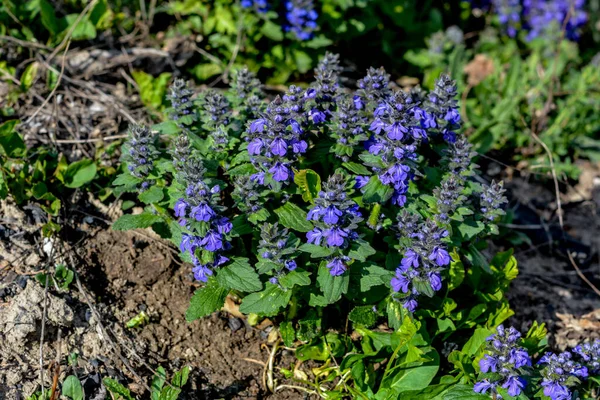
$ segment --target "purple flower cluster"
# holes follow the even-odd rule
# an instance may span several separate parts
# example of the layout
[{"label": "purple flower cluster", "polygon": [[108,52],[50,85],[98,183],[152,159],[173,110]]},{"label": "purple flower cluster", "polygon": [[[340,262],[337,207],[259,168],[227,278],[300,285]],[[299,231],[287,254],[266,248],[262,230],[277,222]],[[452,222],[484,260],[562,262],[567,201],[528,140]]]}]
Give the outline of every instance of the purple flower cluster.
[{"label": "purple flower cluster", "polygon": [[351,242],[359,238],[356,230],[362,218],[358,205],[347,196],[345,178],[339,174],[334,174],[323,184],[323,188],[315,202],[314,206],[307,215],[307,219],[315,224],[315,228],[306,234],[308,243],[335,249],[335,251],[329,259],[327,266],[332,276],[342,275],[348,268],[346,262],[351,259],[343,254],[342,250],[347,248]]},{"label": "purple flower cluster", "polygon": [[509,37],[515,37],[521,26],[521,16],[522,8],[520,0],[492,0],[492,2],[500,23],[505,28],[506,32]]},{"label": "purple flower cluster", "polygon": [[[277,223],[273,224],[266,223],[262,226],[261,233],[261,239],[258,245],[258,253],[264,260],[268,260],[270,265],[274,268],[274,276],[270,279],[271,283],[276,284],[283,275],[287,272],[295,270],[298,266],[294,258],[297,250],[295,246],[288,230],[284,228],[280,228]],[[268,272],[264,270],[260,272]]]},{"label": "purple flower cluster", "polygon": [[283,27],[287,31],[292,32],[297,40],[304,41],[312,38],[314,31],[318,28],[317,21],[318,15],[315,9],[313,0],[287,0],[285,4],[286,10],[285,16],[288,23]]},{"label": "purple flower cluster", "polygon": [[372,112],[373,110],[381,101],[386,99],[391,94],[390,83],[390,76],[382,66],[378,69],[370,67],[367,72],[366,76],[358,81],[358,97],[354,100],[361,103],[367,103],[367,112]]},{"label": "purple flower cluster", "polygon": [[449,235],[448,231],[437,226],[435,222],[431,220],[419,223],[419,216],[405,212],[400,215],[398,226],[401,238],[411,238],[411,244],[405,248],[404,254],[399,267],[396,269],[395,276],[391,281],[391,285],[394,292],[403,294],[403,306],[411,312],[415,311],[418,304],[417,299],[419,295],[424,294],[430,297],[442,287],[441,272],[450,264],[451,258],[442,240]]},{"label": "purple flower cluster", "polygon": [[336,145],[332,149],[338,157],[345,161],[349,161],[355,150],[360,144],[368,139],[366,132],[368,119],[361,111],[362,107],[362,102],[356,102],[348,95],[340,95],[337,100],[337,108],[333,115],[331,122],[330,136],[336,141]]},{"label": "purple flower cluster", "polygon": [[232,248],[226,237],[231,231],[233,226],[229,219],[220,215],[221,208],[217,203],[220,190],[219,186],[210,187],[200,178],[194,183],[189,183],[185,191],[185,197],[177,200],[174,207],[175,215],[179,220],[180,225],[185,228],[187,232],[182,234],[180,246],[181,252],[189,252],[191,258],[194,265],[193,271],[195,279],[206,282],[213,273],[213,269],[229,261],[222,253]]},{"label": "purple flower cluster", "polygon": [[260,13],[264,13],[268,11],[268,4],[267,0],[241,0],[241,4],[242,8],[252,8],[255,10]]},{"label": "purple flower cluster", "polygon": [[290,182],[293,178],[292,165],[300,155],[306,152],[308,148],[307,142],[302,139],[303,130],[296,117],[298,116],[297,104],[290,101],[284,101],[278,96],[267,108],[260,118],[251,122],[247,130],[246,137],[248,144],[247,149],[253,164],[259,172],[252,177],[263,185],[267,176],[277,182]]},{"label": "purple flower cluster", "polygon": [[489,391],[495,395],[498,386],[505,388],[510,396],[519,396],[526,385],[526,380],[521,376],[523,375],[522,368],[532,366],[531,358],[526,349],[517,344],[522,335],[515,328],[511,327],[506,329],[501,325],[497,327],[497,333],[488,337],[487,353],[479,362],[480,368],[482,373],[496,373],[495,378],[486,378],[476,383],[473,390],[478,393],[486,393]]},{"label": "purple flower cluster", "polygon": [[590,373],[596,375],[600,375],[600,339],[596,339],[593,343],[586,343],[576,346],[573,350],[581,359],[582,363],[586,365]]},{"label": "purple flower cluster", "polygon": [[569,351],[558,354],[546,353],[537,363],[545,365],[541,372],[542,378],[542,386],[544,395],[549,397],[553,400],[571,400],[571,387],[579,383],[580,379],[584,379],[588,377],[588,369],[584,366],[572,360],[572,355]]},{"label": "purple flower cluster", "polygon": [[254,179],[249,176],[238,176],[234,182],[234,189],[232,193],[232,196],[238,209],[249,214],[253,214],[264,208],[264,202],[263,197],[261,194],[261,185]]},{"label": "purple flower cluster", "polygon": [[492,2],[500,23],[504,28],[509,37],[516,37],[521,28],[527,33],[526,40],[532,40],[539,37],[555,40],[559,38],[563,28],[567,39],[575,41],[579,39],[581,28],[588,22],[588,16],[584,9],[586,0],[493,0]]},{"label": "purple flower cluster", "polygon": [[422,141],[427,139],[427,132],[420,121],[425,113],[409,93],[398,91],[391,94],[379,103],[373,114],[374,118],[369,128],[374,135],[365,145],[372,155],[378,156],[378,163],[370,165],[378,175],[382,184],[393,188],[392,203],[402,207],[405,203],[408,185],[413,175],[410,164],[416,162],[417,155],[416,151],[418,146]]},{"label": "purple flower cluster", "polygon": [[205,92],[201,99],[202,115],[202,119],[204,124],[204,128],[208,131],[211,132],[221,125],[227,125],[229,122],[229,116],[231,112],[228,100],[225,97],[221,92],[212,89]]},{"label": "purple flower cluster", "polygon": [[238,109],[244,118],[253,118],[262,110],[263,100],[262,83],[257,79],[255,74],[246,67],[243,67],[235,73],[231,85],[231,89],[234,95],[233,98],[235,108]]},{"label": "purple flower cluster", "polygon": [[475,154],[472,150],[472,146],[465,137],[459,137],[454,144],[452,142],[447,150],[443,161],[446,165],[448,172],[444,177],[438,188],[434,189],[433,194],[437,201],[437,211],[436,220],[441,223],[448,223],[450,218],[459,206],[464,203],[467,199],[463,194],[467,177],[473,175],[473,170],[477,167],[472,162],[472,158]]},{"label": "purple flower cluster", "polygon": [[339,55],[327,52],[320,62],[315,70],[315,83],[306,91],[304,95],[307,107],[309,109],[308,118],[313,124],[317,125],[329,120],[335,107],[339,86],[339,74],[341,71],[339,64]]},{"label": "purple flower cluster", "polygon": [[169,114],[170,119],[177,122],[177,124],[180,128],[184,128],[190,125],[196,121],[197,117],[192,99],[194,93],[183,79],[175,79],[169,88],[169,92],[167,97],[171,103],[172,110]]},{"label": "purple flower cluster", "polygon": [[149,188],[151,182],[148,178],[154,166],[154,162],[158,156],[158,152],[155,146],[155,137],[147,127],[139,125],[130,125],[126,153],[123,158],[127,163],[127,167],[132,176],[143,180],[139,187],[140,191],[144,191]]},{"label": "purple flower cluster", "polygon": [[484,185],[480,200],[480,210],[483,214],[484,220],[491,222],[495,221],[499,217],[505,214],[505,212],[501,207],[508,201],[504,194],[506,191],[503,186],[503,182],[498,182],[492,181],[491,185]]},{"label": "purple flower cluster", "polygon": [[559,35],[564,25],[566,39],[575,41],[579,39],[581,27],[587,23],[587,14],[584,10],[585,0],[523,0],[523,12],[525,20],[525,28],[529,31],[526,39],[531,40],[540,37],[545,37],[551,39],[558,39]]},{"label": "purple flower cluster", "polygon": [[456,140],[456,134],[454,131],[460,128],[461,115],[458,108],[456,83],[447,75],[442,75],[436,80],[434,89],[429,95],[424,105],[424,111],[422,115],[422,126],[429,131],[437,132],[442,135],[445,141],[453,144]]}]

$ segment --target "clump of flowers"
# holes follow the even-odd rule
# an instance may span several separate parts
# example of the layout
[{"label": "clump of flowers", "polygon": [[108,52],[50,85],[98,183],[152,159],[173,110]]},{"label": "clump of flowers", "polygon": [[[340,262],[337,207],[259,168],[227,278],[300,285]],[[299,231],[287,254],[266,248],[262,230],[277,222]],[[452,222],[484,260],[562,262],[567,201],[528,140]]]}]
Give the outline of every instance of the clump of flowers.
[{"label": "clump of flowers", "polygon": [[390,76],[382,66],[378,69],[370,67],[367,72],[366,76],[358,81],[358,87],[359,89],[357,95],[354,99],[358,107],[362,109],[365,102],[369,107],[367,112],[372,112],[375,107],[383,100],[384,100],[391,94],[390,83]]},{"label": "clump of flowers", "polygon": [[259,13],[264,13],[268,11],[268,4],[267,0],[241,0],[240,6],[241,4],[242,8],[252,8],[258,12]]},{"label": "clump of flowers", "polygon": [[315,70],[315,84],[305,92],[304,96],[307,100],[308,112],[308,117],[314,124],[318,124],[330,119],[332,112],[335,108],[335,104],[339,86],[339,75],[341,68],[339,65],[339,55],[327,52],[320,62]]},{"label": "clump of flowers", "polygon": [[575,41],[579,39],[581,29],[588,21],[587,14],[584,9],[586,0],[492,0],[493,7],[500,23],[504,28],[508,37],[516,37],[519,31],[526,31],[526,40],[532,40],[540,37],[555,40],[559,38],[563,29],[565,38]]},{"label": "clump of flowers", "polygon": [[272,272],[274,276],[269,281],[274,284],[278,283],[280,278],[287,272],[294,271],[298,266],[295,260],[299,240],[290,233],[288,229],[282,228],[276,223],[274,224],[265,223],[262,227],[261,232],[261,239],[258,244],[258,252],[263,260],[267,261],[261,269],[264,272]]},{"label": "clump of flowers", "polygon": [[312,38],[314,32],[318,27],[317,22],[318,14],[315,9],[313,0],[286,0],[285,5],[286,9],[286,13],[285,15],[287,23],[283,28],[287,31],[292,32],[297,40],[304,41]]},{"label": "clump of flowers", "polygon": [[433,194],[437,201],[437,213],[436,218],[439,223],[447,223],[459,206],[465,204],[467,198],[463,193],[467,179],[474,174],[473,171],[476,167],[472,160],[476,153],[472,151],[472,146],[465,137],[461,137],[451,144],[446,151],[445,161],[448,172],[444,177],[438,188],[434,189]]},{"label": "clump of flowers", "polygon": [[367,126],[368,118],[361,112],[361,108],[357,106],[356,102],[348,95],[340,95],[337,100],[337,107],[332,116],[330,134],[336,143],[333,149],[336,155],[344,161],[349,161],[353,154],[357,151],[360,144],[368,139],[367,132]]},{"label": "clump of flowers", "polygon": [[403,206],[406,201],[406,194],[409,182],[414,174],[415,169],[410,167],[416,162],[418,145],[428,136],[420,121],[424,112],[409,93],[395,92],[386,99],[382,100],[374,111],[374,118],[368,129],[374,134],[371,139],[365,144],[370,154],[377,156],[376,160],[366,162],[378,175],[380,182],[385,185],[393,188],[392,204]]},{"label": "clump of flowers", "polygon": [[521,334],[513,327],[506,329],[501,325],[497,327],[497,333],[490,336],[487,340],[486,353],[479,363],[480,367],[482,373],[492,375],[492,377],[485,378],[475,384],[474,391],[480,393],[486,393],[497,394],[497,387],[505,388],[510,396],[519,396],[527,384],[523,377],[524,373],[523,369],[532,366],[532,360],[526,349],[518,345]]},{"label": "clump of flowers", "polygon": [[158,157],[159,153],[156,148],[155,144],[156,138],[147,127],[139,125],[132,125],[129,129],[129,134],[126,152],[123,158],[127,163],[127,167],[130,173],[135,177],[142,180],[138,188],[141,192],[147,190],[153,182],[148,178],[154,167],[154,162]]},{"label": "clump of flowers", "polygon": [[540,37],[546,37],[552,39],[557,39],[564,26],[565,38],[575,41],[579,39],[581,27],[587,23],[587,14],[584,10],[585,0],[523,0],[523,13],[525,17],[525,28],[529,31],[526,39],[531,40]]},{"label": "clump of flowers", "polygon": [[356,202],[349,198],[346,193],[346,182],[342,175],[336,174],[329,177],[318,197],[313,208],[309,211],[307,219],[315,224],[315,228],[306,234],[308,243],[320,246],[325,246],[331,249],[332,253],[328,259],[327,266],[332,276],[342,275],[347,269],[350,258],[343,251],[348,248],[350,243],[359,238],[356,230],[363,219]]},{"label": "clump of flowers", "polygon": [[169,114],[170,118],[177,123],[180,128],[185,128],[193,123],[197,120],[197,116],[192,98],[194,93],[183,79],[175,79],[171,85],[167,97],[171,103],[172,110]]},{"label": "clump of flowers", "polygon": [[246,133],[247,149],[253,164],[259,172],[253,178],[262,184],[271,180],[278,182],[290,182],[293,178],[292,166],[300,155],[307,151],[308,145],[306,141],[302,139],[303,130],[298,122],[294,117],[293,107],[278,96],[267,108],[260,118],[251,122]]},{"label": "clump of flowers", "polygon": [[220,92],[216,90],[208,90],[201,99],[200,103],[202,111],[202,120],[204,124],[204,128],[209,132],[221,125],[227,125],[230,120],[230,116],[231,112],[229,103],[225,96]]},{"label": "clump of flowers", "polygon": [[262,83],[257,78],[255,74],[246,67],[243,67],[234,74],[231,85],[231,89],[233,96],[232,102],[234,107],[238,109],[244,118],[253,118],[262,110],[263,100]]},{"label": "clump of flowers", "polygon": [[501,216],[505,215],[505,211],[501,208],[507,201],[507,198],[504,196],[505,190],[502,182],[497,182],[493,181],[489,186],[485,185],[481,194],[481,199],[480,203],[481,207],[480,210],[483,214],[484,221],[492,222]]},{"label": "clump of flowers", "polygon": [[569,351],[558,354],[552,353],[547,353],[537,362],[545,367],[541,370],[542,380],[541,385],[544,389],[544,394],[554,400],[558,400],[571,399],[571,388],[581,382],[580,379],[584,379],[588,377],[588,369],[584,366],[572,360],[572,355]]},{"label": "clump of flowers", "polygon": [[585,364],[591,374],[596,375],[600,374],[600,339],[596,339],[596,340],[590,343],[586,343],[578,345],[572,351],[577,354],[580,358],[582,363]]},{"label": "clump of flowers", "polygon": [[[183,183],[187,185],[185,189],[185,196],[177,200],[174,206],[175,217],[179,218],[179,223],[185,230],[181,237],[180,249],[182,253],[188,253],[194,265],[193,271],[195,279],[206,283],[209,276],[213,275],[215,268],[223,265],[230,259],[222,254],[232,247],[227,238],[233,226],[227,217],[220,215],[225,209],[219,205],[220,191],[218,184],[211,187],[203,180],[204,169],[198,160],[191,160],[189,170],[183,177]],[[194,181],[189,180],[193,177]]]},{"label": "clump of flowers", "polygon": [[424,105],[424,111],[421,115],[422,126],[427,129],[433,131],[442,135],[447,142],[452,143],[456,142],[456,132],[460,127],[461,116],[458,108],[456,83],[446,75],[443,75],[436,81],[434,90],[430,93],[427,100]]},{"label": "clump of flowers", "polygon": [[435,222],[431,220],[420,222],[418,216],[408,213],[402,213],[398,218],[398,227],[401,238],[410,238],[409,244],[404,247],[404,253],[400,265],[395,271],[395,275],[391,282],[392,289],[402,301],[405,308],[412,312],[416,310],[418,303],[417,298],[423,294],[430,297],[442,288],[442,271],[450,264],[451,258],[443,240],[449,236],[448,231],[437,226]]}]

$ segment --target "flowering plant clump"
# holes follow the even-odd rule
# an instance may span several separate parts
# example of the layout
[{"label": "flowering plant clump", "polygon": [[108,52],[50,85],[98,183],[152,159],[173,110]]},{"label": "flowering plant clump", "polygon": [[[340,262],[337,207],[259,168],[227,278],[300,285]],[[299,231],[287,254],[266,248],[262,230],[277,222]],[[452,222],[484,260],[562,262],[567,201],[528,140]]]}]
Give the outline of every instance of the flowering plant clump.
[{"label": "flowering plant clump", "polygon": [[532,362],[527,350],[517,344],[521,335],[515,328],[511,327],[506,330],[501,324],[497,329],[497,333],[491,336],[487,339],[488,343],[487,349],[489,353],[485,354],[479,363],[481,372],[496,374],[491,378],[486,378],[475,384],[474,391],[481,393],[490,392],[497,393],[497,386],[505,388],[510,396],[519,396],[526,385],[526,381],[521,377],[522,373],[521,370],[525,367],[531,367]]},{"label": "flowering plant clump", "polygon": [[526,33],[525,39],[529,41],[541,37],[557,39],[564,28],[564,37],[575,42],[579,39],[581,28],[589,21],[585,9],[585,0],[493,0],[489,2],[470,1],[474,7],[485,8],[492,5],[499,22],[503,27],[509,37],[516,37],[521,30]]},{"label": "flowering plant clump", "polygon": [[[115,182],[117,192],[134,194],[145,207],[142,213],[125,215],[113,224],[114,229],[151,228],[177,246],[189,267],[190,277],[199,283],[186,317],[194,321],[222,308],[228,295],[251,320],[268,316],[277,324],[282,342],[295,349],[298,359],[331,360],[330,380],[316,384],[327,397],[382,398],[431,398],[431,391],[450,396],[472,391],[477,379],[471,363],[483,353],[485,338],[512,313],[503,293],[517,274],[516,262],[510,250],[487,258],[485,237],[495,232],[506,198],[501,184],[486,185],[477,175],[473,149],[461,132],[457,90],[453,80],[441,75],[430,93],[418,87],[406,91],[392,86],[386,70],[370,68],[354,89],[343,87],[338,55],[326,54],[315,71],[315,82],[305,87],[291,86],[283,93],[268,98],[249,69],[238,70],[229,90],[210,90],[195,97],[182,81],[175,81],[168,95],[172,103],[168,120],[143,131],[158,144],[144,164],[144,174],[137,174],[138,159],[123,158],[127,166]],[[499,328],[485,358],[487,371],[501,375],[480,378],[479,392],[516,393],[526,387],[519,374],[529,365],[513,331]],[[528,334],[528,349],[541,343],[545,331],[538,326]],[[135,135],[124,149],[140,143]],[[334,386],[336,376],[345,384]],[[384,324],[390,329],[372,328]]]}]

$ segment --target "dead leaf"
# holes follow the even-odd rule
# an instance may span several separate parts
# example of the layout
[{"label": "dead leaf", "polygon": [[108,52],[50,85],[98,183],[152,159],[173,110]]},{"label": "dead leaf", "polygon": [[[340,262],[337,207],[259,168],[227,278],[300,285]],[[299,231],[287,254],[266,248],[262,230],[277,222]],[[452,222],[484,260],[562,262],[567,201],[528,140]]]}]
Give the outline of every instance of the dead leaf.
[{"label": "dead leaf", "polygon": [[494,72],[494,68],[493,61],[484,54],[477,54],[474,59],[465,66],[463,71],[468,75],[467,83],[472,86],[476,86],[483,81],[486,77],[490,75]]}]

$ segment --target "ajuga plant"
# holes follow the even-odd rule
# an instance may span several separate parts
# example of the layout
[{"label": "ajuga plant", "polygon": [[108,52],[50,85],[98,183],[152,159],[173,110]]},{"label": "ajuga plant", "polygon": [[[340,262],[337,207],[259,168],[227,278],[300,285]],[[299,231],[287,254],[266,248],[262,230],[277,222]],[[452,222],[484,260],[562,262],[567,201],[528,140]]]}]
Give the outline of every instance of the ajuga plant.
[{"label": "ajuga plant", "polygon": [[[277,325],[282,343],[295,348],[298,359],[324,362],[302,386],[324,398],[424,399],[479,398],[524,392],[523,374],[532,365],[519,346],[535,355],[544,349],[545,328],[534,324],[521,346],[512,330],[495,329],[513,314],[503,294],[518,273],[511,250],[491,255],[485,238],[496,231],[506,199],[501,182],[483,183],[473,159],[476,154],[462,132],[456,84],[442,74],[430,91],[421,88],[405,91],[391,87],[390,77],[383,68],[370,68],[354,89],[341,86],[339,57],[327,53],[315,71],[315,82],[303,88],[291,85],[284,93],[267,98],[248,69],[238,71],[230,89],[192,95],[183,82],[175,81],[171,90],[170,120],[150,128],[132,128],[132,137],[123,150],[140,146],[139,134],[158,147],[134,150],[134,154],[149,152],[142,174],[138,169],[139,159],[123,158],[125,166],[116,183],[120,192],[130,193],[146,206],[141,214],[125,215],[114,223],[114,229],[151,228],[175,244],[198,286],[186,316],[191,321],[221,309],[228,295],[252,321],[268,316]],[[595,347],[586,346],[578,351],[591,362],[598,361]],[[544,382],[562,382],[553,371],[544,374]],[[542,377],[527,386],[542,388]],[[497,337],[486,347],[486,338],[496,332]],[[568,389],[579,383],[566,379]],[[487,360],[479,369],[478,359]]]}]

